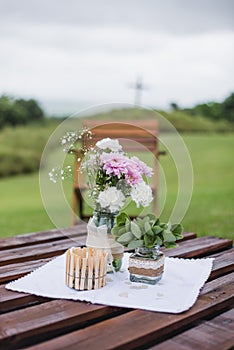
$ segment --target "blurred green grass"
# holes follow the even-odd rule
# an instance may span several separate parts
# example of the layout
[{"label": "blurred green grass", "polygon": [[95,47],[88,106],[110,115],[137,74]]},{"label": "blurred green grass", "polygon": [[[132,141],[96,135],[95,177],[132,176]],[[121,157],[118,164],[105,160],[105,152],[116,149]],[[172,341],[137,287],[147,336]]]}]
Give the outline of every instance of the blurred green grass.
[{"label": "blurred green grass", "polygon": [[57,121],[49,120],[47,122],[41,125],[31,125],[24,127],[10,128],[6,128],[0,131],[0,177],[4,177],[14,175],[25,173],[31,173],[37,171],[39,167],[42,152],[49,137],[59,123]]},{"label": "blurred green grass", "polygon": [[[221,237],[233,238],[234,217],[233,213],[234,193],[233,179],[234,177],[234,164],[233,159],[234,139],[233,134],[184,134],[183,138],[189,150],[194,170],[194,187],[192,199],[190,205],[182,223],[185,231],[195,232],[199,235],[213,235]],[[44,230],[54,228],[54,224],[50,220],[45,210],[41,199],[38,178],[38,174],[30,174],[0,179],[0,236],[4,237],[29,232]],[[177,193],[177,181],[176,170],[172,160],[169,155],[160,158],[160,162],[166,175],[167,185],[167,198],[165,207],[162,214],[162,219],[167,220],[175,201]],[[72,183],[65,185],[66,198],[71,199],[72,191]]]}]

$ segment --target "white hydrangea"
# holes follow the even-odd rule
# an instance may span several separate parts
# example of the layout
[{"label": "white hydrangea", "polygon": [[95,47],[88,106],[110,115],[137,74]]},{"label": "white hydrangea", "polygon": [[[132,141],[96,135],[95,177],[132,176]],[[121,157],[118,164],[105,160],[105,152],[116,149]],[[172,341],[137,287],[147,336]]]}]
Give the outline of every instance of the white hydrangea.
[{"label": "white hydrangea", "polygon": [[99,194],[97,201],[103,209],[104,208],[109,209],[112,213],[120,210],[120,208],[124,205],[125,197],[122,192],[123,191],[119,190],[115,187],[108,187],[108,188],[101,192]]},{"label": "white hydrangea", "polygon": [[139,208],[141,204],[141,206],[146,207],[152,202],[153,198],[151,187],[148,185],[143,181],[134,186],[132,189],[130,194],[132,199],[136,204],[137,208]]},{"label": "white hydrangea", "polygon": [[98,147],[101,149],[106,150],[104,149],[109,149],[113,152],[123,151],[122,150],[122,146],[120,145],[118,140],[116,139],[105,138],[97,142],[96,145]]}]

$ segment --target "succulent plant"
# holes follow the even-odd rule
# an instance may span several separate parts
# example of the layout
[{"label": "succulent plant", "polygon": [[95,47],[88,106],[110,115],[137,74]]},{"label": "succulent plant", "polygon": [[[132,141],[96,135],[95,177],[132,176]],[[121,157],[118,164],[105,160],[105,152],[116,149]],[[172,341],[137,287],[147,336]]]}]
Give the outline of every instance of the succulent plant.
[{"label": "succulent plant", "polygon": [[116,225],[113,227],[111,232],[117,242],[130,249],[134,249],[138,247],[144,247],[151,248],[157,245],[161,246],[165,246],[167,248],[173,248],[177,246],[175,242],[179,239],[183,238],[182,231],[183,229],[181,224],[161,223],[159,219],[153,214],[148,214],[143,218],[137,218],[132,221],[126,213],[122,212],[117,216],[116,221]]}]

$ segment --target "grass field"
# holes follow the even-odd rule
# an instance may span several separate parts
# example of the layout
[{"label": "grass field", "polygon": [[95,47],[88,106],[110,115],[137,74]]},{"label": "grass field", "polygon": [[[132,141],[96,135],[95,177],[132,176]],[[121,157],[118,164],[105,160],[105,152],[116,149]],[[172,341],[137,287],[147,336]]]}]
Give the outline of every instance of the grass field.
[{"label": "grass field", "polygon": [[[194,169],[194,187],[192,199],[190,205],[182,223],[186,231],[193,231],[200,235],[216,235],[216,236],[233,238],[234,216],[233,208],[234,200],[234,188],[233,184],[234,172],[234,164],[232,155],[234,147],[234,139],[233,134],[184,134],[183,138],[189,150]],[[54,224],[50,220],[45,210],[41,199],[38,178],[38,174],[32,174],[0,179],[0,236],[2,237],[29,232],[54,228]],[[162,214],[163,219],[167,220],[176,198],[177,188],[177,180],[169,156],[164,156],[160,161],[166,174],[167,186],[168,190],[166,204]],[[68,199],[71,195],[71,185],[67,184],[66,189]]]}]

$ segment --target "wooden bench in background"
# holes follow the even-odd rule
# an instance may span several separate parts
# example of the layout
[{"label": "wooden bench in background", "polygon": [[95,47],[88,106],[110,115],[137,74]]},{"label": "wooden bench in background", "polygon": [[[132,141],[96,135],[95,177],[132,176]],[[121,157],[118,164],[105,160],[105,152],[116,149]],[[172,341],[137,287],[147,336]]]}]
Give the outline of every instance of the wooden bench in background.
[{"label": "wooden bench in background", "polygon": [[[153,169],[154,172],[151,184],[154,197],[153,206],[153,211],[157,213],[157,200],[158,178],[158,157],[166,152],[160,152],[158,148],[158,124],[157,120],[146,120],[132,124],[125,122],[110,122],[102,121],[86,120],[83,125],[87,127],[93,132],[93,138],[89,142],[93,145],[98,141],[104,138],[118,139],[123,147],[124,151],[136,154],[139,152],[141,153],[150,152],[152,156],[150,165]],[[72,205],[72,225],[76,224],[78,212],[78,218],[87,219],[88,215],[84,213],[84,205],[83,192],[86,188],[84,178],[82,180],[82,174],[79,178],[79,169],[81,161],[76,161],[84,155],[78,150],[74,151],[75,156],[74,183]]]}]

